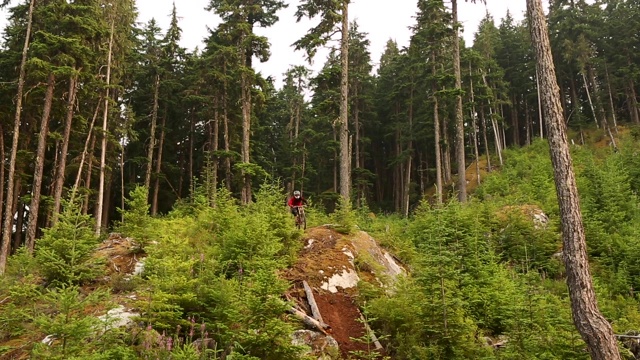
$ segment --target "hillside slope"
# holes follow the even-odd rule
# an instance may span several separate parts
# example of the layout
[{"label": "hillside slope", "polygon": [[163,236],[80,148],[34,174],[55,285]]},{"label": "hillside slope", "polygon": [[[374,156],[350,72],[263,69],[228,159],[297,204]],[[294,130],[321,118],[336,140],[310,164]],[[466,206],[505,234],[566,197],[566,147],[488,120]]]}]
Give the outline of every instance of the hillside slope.
[{"label": "hillside slope", "polygon": [[303,282],[308,283],[323,320],[329,327],[327,333],[337,341],[342,355],[346,358],[351,352],[358,351],[368,352],[373,345],[362,340],[356,340],[364,337],[366,333],[365,326],[358,302],[358,282],[365,281],[376,286],[385,287],[392,285],[396,278],[406,272],[390,253],[380,247],[374,239],[365,232],[358,231],[352,235],[343,235],[326,225],[307,230],[303,238],[305,244],[295,265],[284,272],[283,276],[291,282],[292,286],[288,294],[298,307],[310,315],[312,312],[304,288]]}]

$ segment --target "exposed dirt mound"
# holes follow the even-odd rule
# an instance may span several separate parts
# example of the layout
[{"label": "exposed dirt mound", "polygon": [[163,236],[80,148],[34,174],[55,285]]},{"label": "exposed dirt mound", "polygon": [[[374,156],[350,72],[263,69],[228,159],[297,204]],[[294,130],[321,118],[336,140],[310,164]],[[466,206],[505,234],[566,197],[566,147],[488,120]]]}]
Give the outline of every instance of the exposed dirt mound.
[{"label": "exposed dirt mound", "polygon": [[323,322],[330,327],[326,332],[338,342],[343,357],[348,359],[353,351],[366,351],[371,345],[355,340],[365,335],[365,326],[362,321],[362,315],[356,301],[358,294],[357,283],[362,280],[381,286],[391,284],[397,275],[406,272],[389,253],[379,247],[373,238],[364,232],[360,232],[347,236],[338,233],[329,226],[308,229],[303,239],[305,245],[301,252],[297,263],[285,272],[284,277],[293,283],[289,295],[299,308],[311,316],[312,310],[305,292],[303,282],[307,282],[312,292]]},{"label": "exposed dirt mound", "polygon": [[136,266],[139,266],[140,260],[147,256],[145,254],[137,249],[138,247],[131,238],[121,236],[120,234],[112,233],[109,237],[100,244],[94,256],[105,258],[107,267],[107,275],[111,275],[115,273],[126,274],[133,274],[136,270]]}]

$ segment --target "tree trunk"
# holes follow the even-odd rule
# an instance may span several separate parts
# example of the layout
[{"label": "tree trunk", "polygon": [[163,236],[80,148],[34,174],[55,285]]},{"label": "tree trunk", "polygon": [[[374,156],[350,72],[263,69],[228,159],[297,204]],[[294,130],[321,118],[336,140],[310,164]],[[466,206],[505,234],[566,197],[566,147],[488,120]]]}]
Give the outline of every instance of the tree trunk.
[{"label": "tree trunk", "polygon": [[616,341],[611,326],[599,311],[589,269],[584,231],[575,176],[566,135],[565,125],[563,121],[558,88],[545,17],[542,8],[541,0],[527,0],[531,36],[537,59],[537,66],[543,91],[543,106],[550,146],[550,153],[554,169],[554,176],[561,217],[563,244],[563,251],[574,324],[586,343],[592,359],[600,360],[615,360],[620,358]]},{"label": "tree trunk", "polygon": [[544,134],[543,127],[544,127],[543,116],[541,98],[540,89],[539,76],[536,72],[536,83],[538,106],[539,130],[540,138],[542,139],[544,138]]},{"label": "tree trunk", "polygon": [[299,103],[296,104],[295,117],[295,131],[294,135],[296,140],[298,139],[299,135],[299,131],[301,123],[301,104]]},{"label": "tree trunk", "polygon": [[519,121],[518,110],[518,96],[514,95],[512,98],[512,104],[510,108],[511,110],[512,125],[513,137],[513,142],[518,148],[521,144]]},{"label": "tree trunk", "polygon": [[10,248],[10,239],[13,220],[13,188],[15,173],[15,168],[18,148],[23,96],[26,68],[26,64],[32,25],[33,12],[35,0],[31,0],[29,7],[25,40],[22,52],[19,72],[18,85],[16,97],[16,111],[14,119],[14,126],[12,144],[7,181],[7,191],[4,218],[2,227],[4,230],[0,247],[0,275],[4,275],[6,268],[6,264]]},{"label": "tree trunk", "polygon": [[[403,177],[404,164],[399,160],[394,169],[394,179],[393,184],[394,204],[394,208],[397,213],[400,213],[402,204],[402,200],[403,188],[404,182],[402,181]],[[400,128],[396,125],[395,140],[395,157],[398,158],[400,157],[402,152],[401,143],[401,137]],[[396,109],[396,117],[398,115]]]},{"label": "tree trunk", "polygon": [[[499,126],[501,130],[501,140],[502,138],[501,145],[501,150],[505,150],[506,149],[506,145],[505,145],[507,140],[505,127],[503,123],[502,126]],[[501,108],[501,117],[505,118],[504,117],[502,110],[502,106]]]},{"label": "tree trunk", "polygon": [[106,175],[105,184],[105,194],[102,218],[102,228],[108,228],[109,218],[111,207],[112,198],[113,180],[113,172],[109,171]]},{"label": "tree trunk", "polygon": [[469,64],[470,82],[470,89],[471,111],[470,115],[472,120],[472,139],[473,143],[475,160],[476,174],[477,185],[480,185],[481,181],[479,162],[479,152],[477,134],[477,125],[475,103],[473,83],[473,79],[471,76],[471,63]]},{"label": "tree trunk", "polygon": [[531,115],[529,110],[528,103],[525,98],[524,102],[525,108],[525,113],[526,133],[526,145],[531,145],[532,139],[532,124]]},{"label": "tree trunk", "polygon": [[77,73],[69,78],[69,90],[65,125],[60,154],[60,163],[56,170],[56,177],[54,187],[54,202],[52,211],[51,224],[52,226],[56,224],[60,210],[63,186],[64,186],[67,156],[74,113],[74,107],[77,90]]},{"label": "tree trunk", "polygon": [[[428,168],[428,159],[426,154],[422,151],[418,151],[418,168],[417,170],[419,175],[420,193],[421,197],[425,194],[426,188],[426,183],[429,181],[428,174],[425,177],[425,173]],[[422,160],[424,156],[425,160]]]},{"label": "tree trunk", "polygon": [[14,201],[15,207],[12,213],[17,214],[16,225],[16,231],[13,235],[13,253],[21,246],[25,211],[25,204],[19,201],[22,195],[22,183],[19,178],[16,183],[15,197]]},{"label": "tree trunk", "polygon": [[89,157],[87,165],[87,171],[85,177],[85,184],[84,184],[86,191],[83,202],[83,207],[82,212],[85,216],[89,211],[90,200],[92,181],[92,176],[94,160],[94,156],[97,138],[96,134],[91,135],[91,143],[89,153]]},{"label": "tree trunk", "polygon": [[569,113],[568,113],[565,92],[566,90],[564,86],[560,86],[560,91],[561,103],[563,110],[563,119],[565,119],[565,123],[568,119]]},{"label": "tree trunk", "polygon": [[[338,186],[339,188],[338,179],[338,171],[339,173],[338,166],[339,162],[338,157],[338,153],[334,147],[333,156],[333,192],[336,193],[338,192]],[[335,124],[334,123],[332,127],[333,133],[333,142],[336,143],[337,141],[338,134],[337,133]]]},{"label": "tree trunk", "polygon": [[[493,109],[490,99],[488,102],[490,115],[490,119],[492,124],[492,128],[494,133],[495,145],[496,150],[499,160],[501,166],[503,165],[502,152],[502,141],[499,126],[494,116]],[[489,87],[488,83],[484,74],[482,74],[482,78],[485,86]],[[488,153],[488,145],[487,147],[487,155]],[[495,93],[495,91],[492,92]],[[542,137],[542,131],[541,134]]]},{"label": "tree trunk", "polygon": [[441,131],[444,147],[444,151],[442,152],[443,174],[443,180],[446,185],[451,182],[452,175],[451,162],[451,151],[449,137],[449,128],[448,123],[446,115],[442,120],[441,125]]},{"label": "tree trunk", "polygon": [[292,149],[292,158],[293,156],[292,166],[291,187],[290,192],[296,189],[297,172],[298,160],[298,145],[299,147],[298,139],[300,123],[300,106],[297,102],[297,99],[294,99],[294,104],[292,110],[291,119],[291,123],[292,127],[290,137],[290,142]]},{"label": "tree trunk", "polygon": [[[4,183],[5,175],[5,152],[4,145],[5,147],[4,138],[4,129],[1,123],[0,125],[0,219],[2,219],[4,210],[2,205],[4,204],[4,193],[5,185],[4,187],[5,181]],[[0,229],[0,240],[3,230],[4,229]]]},{"label": "tree trunk", "polygon": [[487,131],[487,126],[485,117],[484,106],[480,106],[480,115],[482,130],[484,147],[485,153],[487,157],[487,171],[490,172],[492,171],[491,160],[491,156],[490,156],[488,140]]},{"label": "tree trunk", "polygon": [[[580,107],[580,102],[579,100],[577,90],[578,92],[578,87],[575,81],[574,75],[570,75],[570,94],[572,105],[571,103],[572,107],[571,113],[576,115],[574,116],[579,116],[581,105]],[[567,120],[567,124],[568,122],[571,114]]]},{"label": "tree trunk", "polygon": [[[90,154],[92,159],[95,137],[91,135],[93,134],[93,129],[99,113],[102,97],[98,101],[98,102],[89,127],[84,145],[83,151],[81,155],[81,159],[79,164],[79,168],[76,177],[72,190],[70,198],[70,201],[74,201],[77,190],[78,189],[85,161],[87,155]],[[92,152],[88,153],[89,145],[90,141],[92,143],[91,147],[91,151]],[[88,171],[91,167],[91,162],[88,167]]]},{"label": "tree trunk", "polygon": [[189,187],[189,191],[191,195],[195,194],[195,190],[196,186],[194,176],[194,158],[195,136],[195,120],[193,119],[193,115],[191,115],[189,121],[190,130],[189,131],[189,152],[188,165]]},{"label": "tree trunk", "polygon": [[383,179],[386,173],[383,166],[381,157],[378,156],[373,158],[376,174],[375,181],[376,187],[375,191],[376,195],[376,201],[380,202],[383,201],[385,192],[385,183]]},{"label": "tree trunk", "polygon": [[[120,208],[125,210],[126,202],[126,198],[125,189],[126,185],[125,184],[124,167],[126,152],[125,146],[120,146],[121,153],[119,161],[120,173],[120,190],[121,188],[120,197]],[[121,212],[121,216],[120,221],[124,223],[125,219],[124,216],[125,214]],[[125,127],[126,129],[126,124]]]},{"label": "tree trunk", "polygon": [[610,139],[612,145],[615,150],[617,150],[617,146],[616,141],[611,131],[602,102],[599,89],[596,80],[594,71],[592,66],[588,65],[587,68],[587,72],[593,89],[593,93],[595,98],[595,103],[602,126],[602,127],[607,133]]},{"label": "tree trunk", "polygon": [[163,116],[162,121],[160,132],[160,137],[158,145],[158,152],[156,161],[155,174],[155,178],[153,194],[152,200],[151,215],[156,215],[158,208],[158,201],[160,178],[161,167],[162,163],[163,147],[165,138],[166,116],[166,110]]},{"label": "tree trunk", "polygon": [[[242,108],[242,148],[241,155],[243,164],[247,165],[250,164],[250,142],[251,120],[251,84],[246,71],[243,71],[241,75],[241,86]],[[241,194],[241,200],[243,204],[247,204],[251,202],[251,175],[244,170],[241,171],[243,180],[243,186]]]},{"label": "tree trunk", "polygon": [[407,162],[405,170],[403,196],[403,213],[406,218],[409,214],[410,196],[410,192],[411,176],[413,157],[413,143],[412,139],[413,127],[413,87],[411,90],[409,108],[408,119],[409,125],[409,139],[407,149],[408,155]]},{"label": "tree trunk", "polygon": [[106,172],[106,160],[107,144],[108,122],[109,102],[110,98],[109,94],[109,90],[111,75],[112,55],[114,38],[115,18],[111,20],[110,38],[109,42],[107,66],[106,83],[106,92],[104,100],[104,109],[102,129],[101,150],[99,184],[96,217],[95,232],[96,236],[99,236],[101,232],[102,217],[104,204],[105,178]]},{"label": "tree trunk", "polygon": [[358,87],[357,85],[353,87],[353,96],[354,100],[353,113],[353,129],[356,134],[354,144],[355,144],[354,149],[354,157],[356,160],[356,164],[355,168],[358,169],[362,167],[360,163],[360,110],[358,102]]},{"label": "tree trunk", "polygon": [[151,176],[153,165],[153,157],[155,146],[156,137],[155,136],[158,112],[159,91],[160,85],[160,76],[156,75],[154,83],[154,88],[153,103],[151,117],[151,125],[149,139],[149,145],[147,153],[147,162],[146,167],[145,180],[144,185],[148,195],[150,191]]},{"label": "tree trunk", "polygon": [[611,111],[612,119],[613,120],[615,133],[618,134],[618,128],[616,114],[616,110],[614,104],[612,92],[610,79],[608,69],[606,62],[605,63],[605,72],[607,84],[609,99],[609,103]]},{"label": "tree trunk", "polygon": [[[354,104],[353,108],[354,114],[353,113],[354,125],[355,139],[354,144],[355,168],[360,170],[360,158],[359,160],[360,148],[359,114],[358,99],[358,87],[357,82],[353,88],[353,92]],[[360,177],[355,179],[356,187],[356,202],[358,207],[360,206],[361,202],[362,193],[361,188],[361,181]],[[360,176],[360,172],[356,170],[356,176]]]},{"label": "tree trunk", "polygon": [[638,106],[636,94],[633,80],[629,78],[628,85],[629,90],[628,94],[630,111],[631,118],[635,124],[640,125],[640,109]]},{"label": "tree trunk", "polygon": [[42,116],[34,167],[33,184],[29,209],[29,220],[26,233],[26,243],[27,249],[32,255],[35,245],[36,231],[38,226],[39,210],[44,169],[45,154],[48,135],[50,114],[52,106],[55,83],[55,76],[51,72],[48,76],[47,87],[43,112]]},{"label": "tree trunk", "polygon": [[495,142],[495,146],[499,161],[499,162],[501,166],[503,165],[502,150],[502,144],[501,131],[499,125],[494,116],[493,111],[491,105],[489,108],[491,121],[494,134]]},{"label": "tree trunk", "polygon": [[231,192],[231,162],[230,153],[229,130],[229,125],[228,112],[226,100],[226,94],[223,100],[223,137],[225,153],[225,184],[228,191]]},{"label": "tree trunk", "polygon": [[185,158],[186,144],[185,146],[183,142],[180,147],[178,163],[178,167],[180,170],[180,174],[178,182],[178,189],[177,191],[180,197],[182,196],[183,192],[184,178],[184,174],[186,170],[185,162]]},{"label": "tree trunk", "polygon": [[348,119],[348,57],[349,43],[348,32],[349,28],[348,15],[348,10],[349,0],[342,0],[342,23],[341,46],[340,54],[341,60],[341,92],[340,117],[340,193],[345,201],[350,201],[351,172],[350,165],[349,140]]},{"label": "tree trunk", "polygon": [[595,124],[596,123],[596,128],[600,128],[597,118],[596,112],[592,101],[587,81],[586,77],[583,70],[582,75],[584,87],[584,88],[586,92],[590,108],[592,112]]},{"label": "tree trunk", "polygon": [[295,105],[290,105],[289,112],[290,110],[290,116],[288,128],[289,132],[289,141],[292,145],[293,143],[294,138],[295,118]]},{"label": "tree trunk", "polygon": [[453,21],[455,29],[454,39],[453,62],[455,77],[455,88],[457,91],[455,107],[456,121],[456,141],[455,145],[456,149],[456,160],[458,164],[458,198],[460,202],[467,202],[466,177],[466,165],[464,139],[464,121],[463,117],[461,75],[460,52],[458,25],[458,17],[457,0],[452,0],[452,5]]},{"label": "tree trunk", "polygon": [[[59,162],[62,156],[59,156],[61,144],[61,139],[54,139],[55,144],[53,154],[54,152],[53,167],[53,175],[51,181],[49,185],[49,194],[52,198],[53,196],[55,184],[55,180],[58,175],[58,170]],[[48,224],[50,224],[51,220],[51,213],[47,215]],[[51,225],[46,225],[48,227]],[[48,210],[51,211],[51,209]]]},{"label": "tree trunk", "polygon": [[217,190],[218,173],[219,159],[217,153],[219,149],[219,113],[217,105],[216,107],[214,115],[213,131],[212,158],[213,164],[212,175],[212,201],[211,205],[215,208],[215,205]]},{"label": "tree trunk", "polygon": [[300,178],[300,189],[301,193],[304,193],[304,182],[306,167],[306,143],[303,142],[302,157],[301,180]]},{"label": "tree trunk", "polygon": [[440,206],[443,202],[443,187],[442,164],[442,154],[440,140],[440,129],[439,116],[438,99],[434,92],[433,100],[434,102],[434,106],[433,110],[434,114],[434,134],[435,138],[434,141],[435,145],[436,177],[436,203]]}]

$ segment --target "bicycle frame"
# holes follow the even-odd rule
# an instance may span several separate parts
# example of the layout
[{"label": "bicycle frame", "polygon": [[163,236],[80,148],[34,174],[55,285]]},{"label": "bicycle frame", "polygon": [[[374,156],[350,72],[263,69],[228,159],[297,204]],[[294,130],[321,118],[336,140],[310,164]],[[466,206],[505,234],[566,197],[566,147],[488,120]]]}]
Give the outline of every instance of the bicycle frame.
[{"label": "bicycle frame", "polygon": [[306,219],[304,211],[304,206],[295,206],[293,207],[297,209],[297,214],[295,218],[295,222],[296,226],[298,229],[302,227],[304,228],[302,229],[306,229]]}]

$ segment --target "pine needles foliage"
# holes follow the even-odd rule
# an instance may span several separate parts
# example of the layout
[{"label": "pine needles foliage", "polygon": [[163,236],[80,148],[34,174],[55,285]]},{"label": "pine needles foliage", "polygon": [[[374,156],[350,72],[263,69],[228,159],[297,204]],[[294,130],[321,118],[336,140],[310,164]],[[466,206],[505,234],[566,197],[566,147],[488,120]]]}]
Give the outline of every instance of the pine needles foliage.
[{"label": "pine needles foliage", "polygon": [[[395,231],[398,237],[411,240],[406,260],[411,270],[410,276],[399,281],[391,293],[368,297],[368,308],[378,332],[389,339],[387,350],[397,359],[435,358],[458,359],[588,359],[585,346],[573,324],[564,276],[557,204],[547,143],[536,140],[529,148],[505,150],[505,163],[502,169],[487,176],[468,204],[453,202],[435,208],[426,202],[422,203],[408,222]],[[637,256],[640,205],[634,187],[636,169],[631,155],[638,151],[636,143],[622,141],[618,152],[576,146],[572,148],[587,234],[587,242],[600,306],[617,333],[628,333],[640,329],[635,291],[639,274]],[[548,222],[541,218],[540,211],[548,216]],[[380,225],[390,220],[379,218]],[[387,237],[392,237],[387,226]]]},{"label": "pine needles foliage", "polygon": [[[242,358],[249,356],[262,359],[296,359],[299,349],[290,343],[289,335],[294,329],[281,318],[287,305],[280,297],[288,285],[276,275],[291,261],[289,249],[295,247],[295,240],[299,235],[282,204],[282,191],[275,186],[265,185],[256,194],[256,200],[252,205],[240,207],[226,190],[220,189],[216,192],[215,209],[206,200],[200,205],[184,206],[175,210],[166,217],[154,223],[154,244],[146,247],[147,257],[144,274],[149,290],[138,304],[144,311],[142,319],[152,331],[168,334],[183,332],[177,337],[170,355],[175,356],[177,351],[190,352],[185,336],[213,339],[219,351]],[[192,329],[194,321],[202,331],[194,334]],[[152,349],[142,350],[150,354],[156,351]]]},{"label": "pine needles foliage", "polygon": [[93,217],[81,214],[79,204],[67,203],[64,208],[59,220],[52,228],[45,230],[42,238],[38,240],[35,257],[40,273],[46,281],[54,285],[64,285],[81,284],[87,281],[94,279],[101,270],[102,261],[98,258],[94,257],[93,254],[98,242],[93,230]]},{"label": "pine needles foliage", "polygon": [[[100,278],[102,265],[92,254],[97,244],[91,218],[81,214],[77,205],[67,203],[58,223],[37,242],[35,258],[22,249],[10,258],[9,272],[0,281],[0,299],[8,299],[0,309],[0,340],[36,333],[42,337],[56,333],[53,344],[32,346],[32,358],[105,359],[157,358],[162,359],[300,359],[300,348],[291,345],[290,336],[296,326],[285,317],[288,304],[281,297],[290,285],[277,275],[293,263],[302,244],[292,218],[283,203],[284,193],[277,183],[260,186],[253,203],[243,206],[223,187],[213,191],[203,184],[193,186],[193,193],[164,216],[150,217],[146,188],[133,188],[116,229],[140,245],[135,251],[146,256],[143,274],[127,289],[137,296],[131,303],[141,313],[133,332],[107,331],[95,316],[82,316],[92,309],[105,306],[105,292],[92,293],[81,285]],[[530,148],[506,150],[504,168],[487,176],[467,204],[452,202],[436,207],[424,200],[409,218],[372,213],[363,201],[355,210],[345,201],[329,216],[313,205],[308,210],[313,221],[332,221],[347,236],[358,228],[366,230],[403,261],[410,274],[386,289],[361,288],[359,303],[365,304],[370,325],[382,341],[392,359],[586,359],[585,345],[573,325],[564,277],[557,207],[547,144],[537,140]],[[617,333],[632,333],[640,329],[640,314],[636,292],[640,284],[639,228],[640,206],[637,196],[636,142],[621,142],[617,153],[607,149],[573,148],[590,258],[599,305]],[[549,217],[544,223],[532,217],[540,211]],[[365,258],[358,258],[359,265],[370,266]]]},{"label": "pine needles foliage", "polygon": [[331,220],[336,224],[335,230],[339,232],[345,234],[351,234],[355,230],[355,226],[357,222],[357,216],[352,207],[350,200],[340,197],[338,201],[337,208],[331,216]]}]

